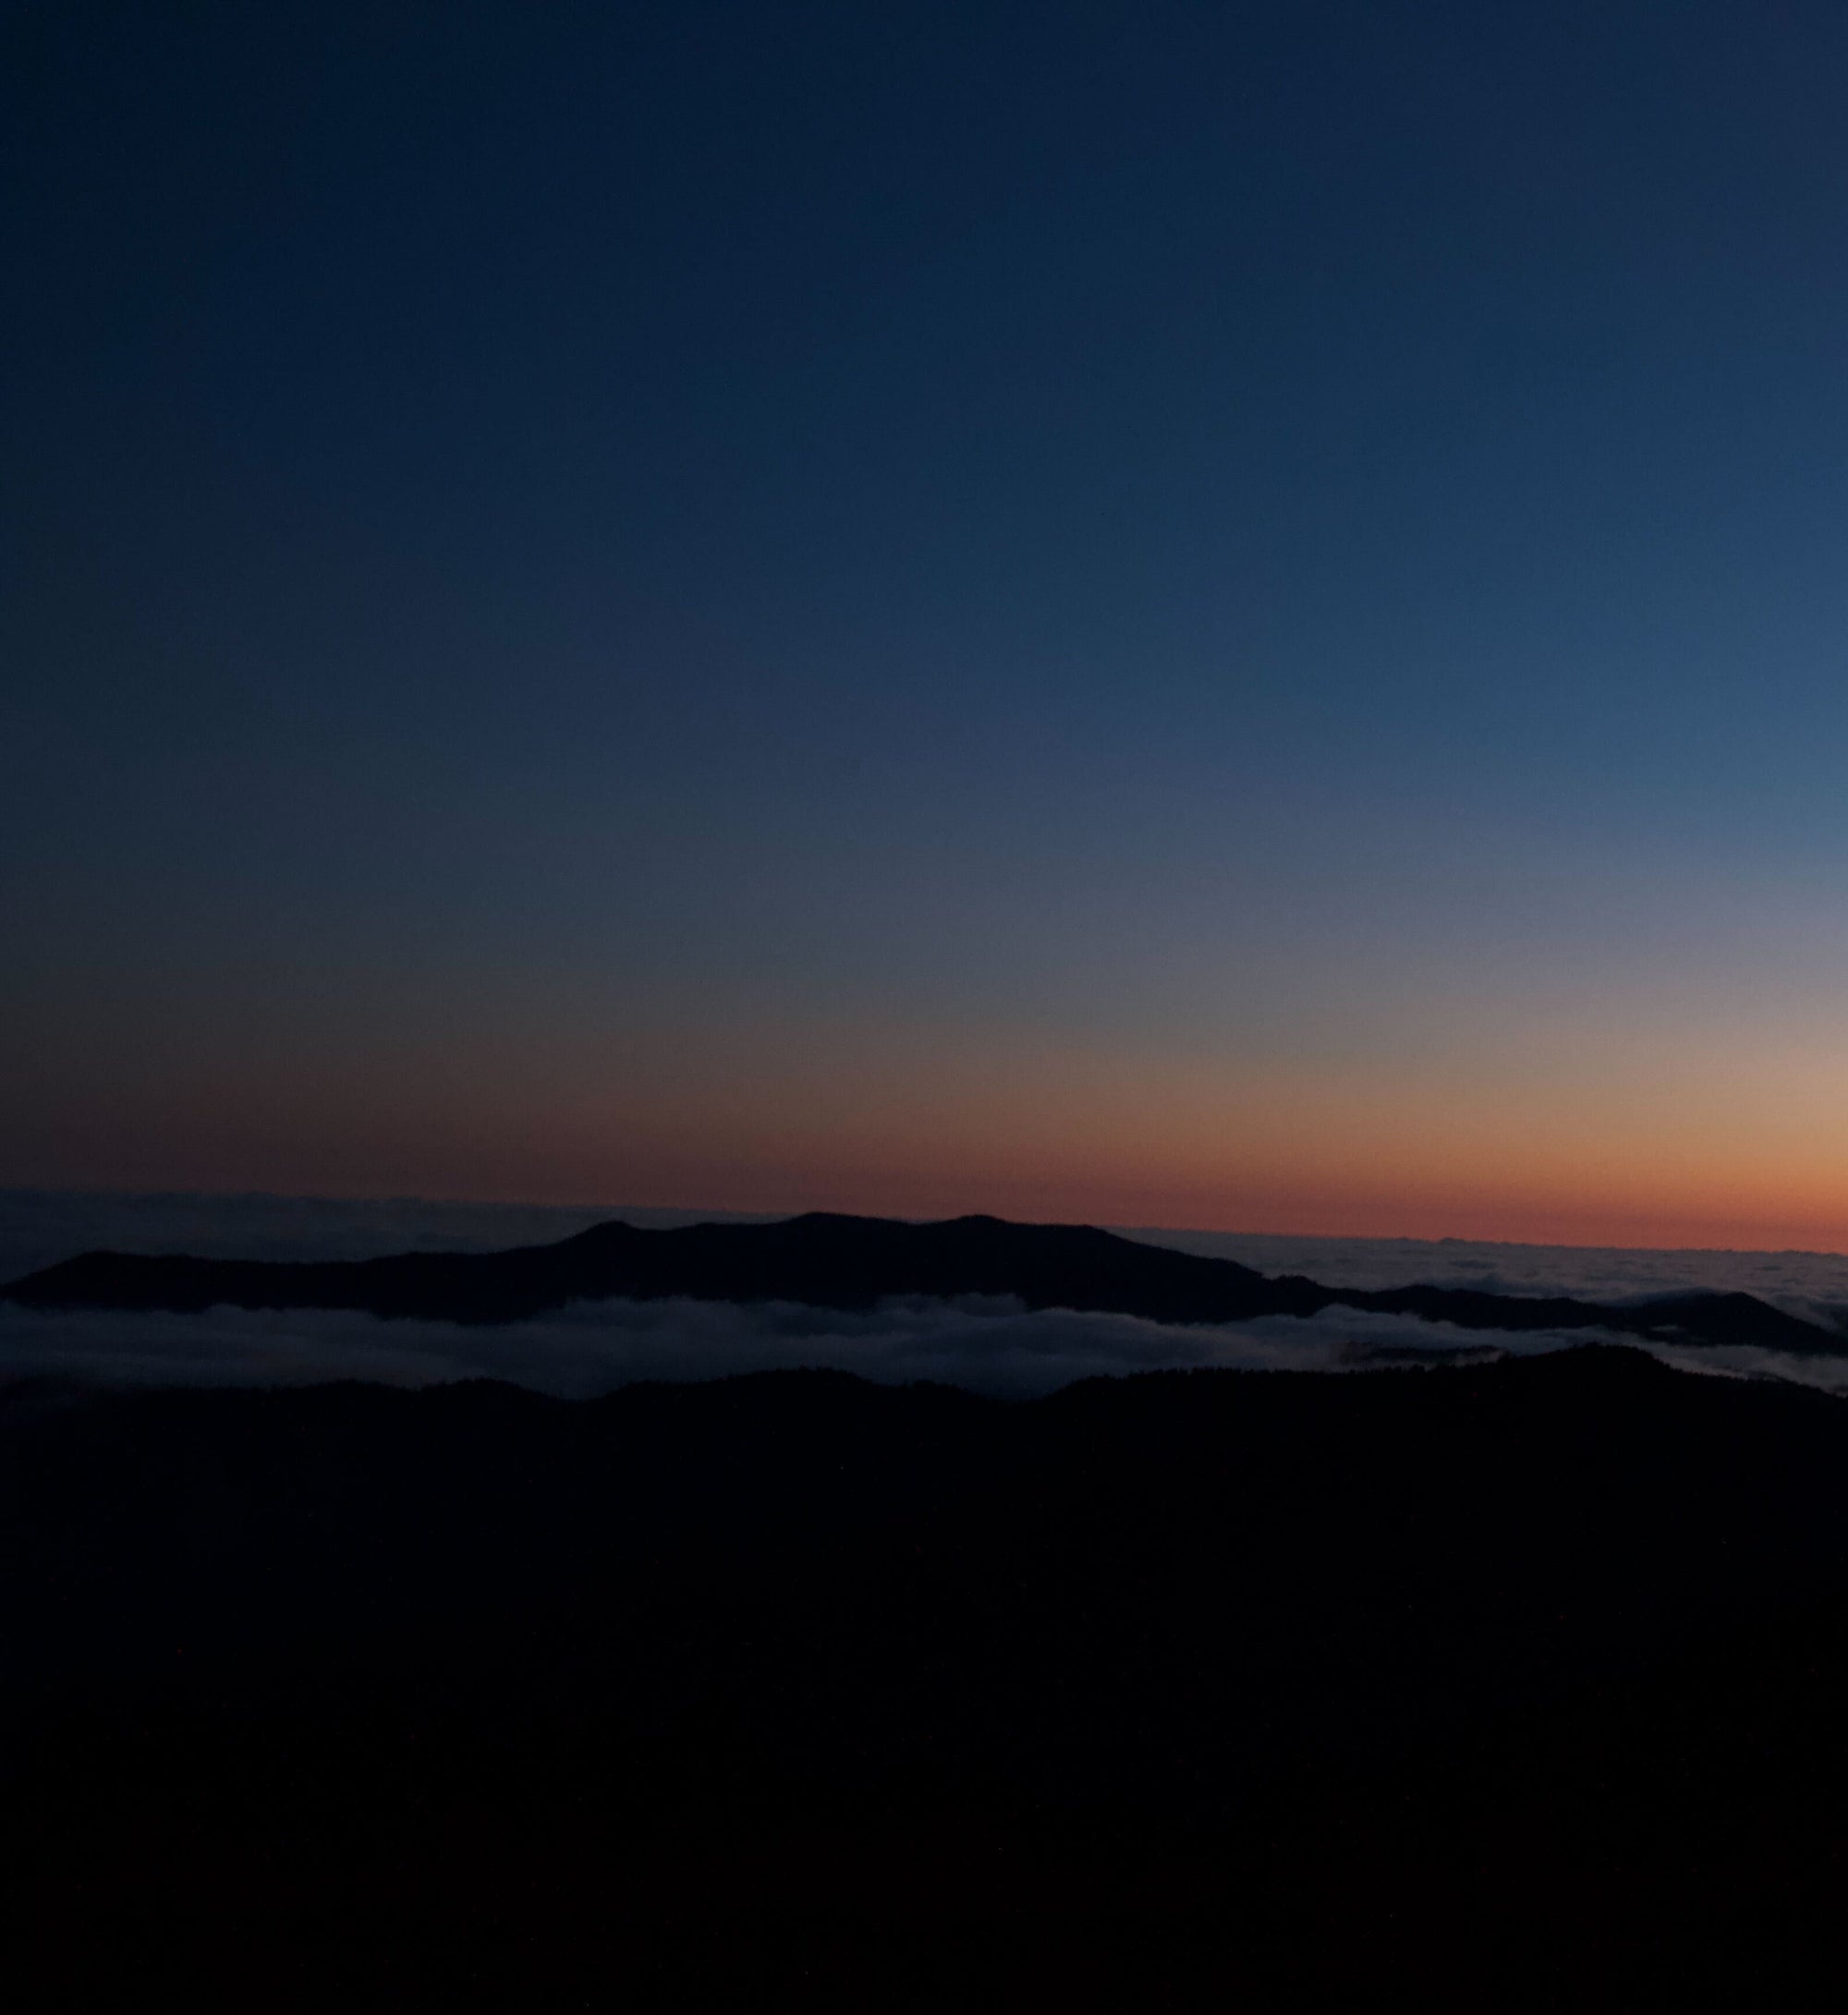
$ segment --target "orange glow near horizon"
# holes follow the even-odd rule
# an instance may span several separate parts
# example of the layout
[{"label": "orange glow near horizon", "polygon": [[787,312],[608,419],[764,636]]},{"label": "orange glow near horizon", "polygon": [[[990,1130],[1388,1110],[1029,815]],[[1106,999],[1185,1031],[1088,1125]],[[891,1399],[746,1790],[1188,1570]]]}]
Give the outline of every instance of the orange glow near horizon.
[{"label": "orange glow near horizon", "polygon": [[887,1059],[727,1078],[663,1075],[647,1095],[628,1085],[582,1099],[534,1083],[461,1099],[440,1081],[357,1099],[350,1086],[281,1097],[249,1086],[172,1087],[163,1108],[100,1112],[88,1142],[67,1114],[56,1142],[0,1179],[53,1187],[189,1190],[782,1211],[821,1208],[925,1218],[980,1209],[1009,1218],[1258,1232],[1476,1239],[1594,1245],[1848,1250],[1848,1113],[1807,1060],[1729,1082],[1670,1059],[1656,1071],[1511,1079],[1447,1069],[1389,1080],[1356,1070],[1226,1070],[1043,1054],[974,1070],[927,1059],[902,1072]]},{"label": "orange glow near horizon", "polygon": [[237,1051],[178,1037],[162,1052],[86,1042],[79,1073],[46,1071],[0,1111],[0,1184],[61,1188],[227,1192],[780,1211],[824,1208],[921,1218],[979,1210],[1018,1219],[1262,1232],[1749,1249],[1848,1250],[1848,1069],[1825,1018],[1685,1011],[1608,996],[1602,1022],[1582,1013],[1380,1026],[1361,1042],[1171,1044],[939,1023],[738,1024],[718,1010],[605,1032],[553,1018],[544,1045],[521,1043],[486,1014],[437,1040],[423,1019],[328,1035],[283,1026]]}]

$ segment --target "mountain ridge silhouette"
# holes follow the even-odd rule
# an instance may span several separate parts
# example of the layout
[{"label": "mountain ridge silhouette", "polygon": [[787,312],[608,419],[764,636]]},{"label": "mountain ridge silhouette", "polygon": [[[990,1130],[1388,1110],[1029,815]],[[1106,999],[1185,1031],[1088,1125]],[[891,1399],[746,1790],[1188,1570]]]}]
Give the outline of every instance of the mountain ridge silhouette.
[{"label": "mountain ridge silhouette", "polygon": [[223,1304],[249,1310],[332,1309],[398,1318],[504,1325],[549,1313],[578,1301],[675,1298],[734,1302],[782,1301],[838,1309],[866,1308],[894,1297],[1011,1296],[1030,1309],[1068,1308],[1179,1324],[1232,1323],[1269,1316],[1311,1317],[1330,1307],[1423,1318],[1478,1330],[1596,1329],[1698,1347],[1745,1343],[1799,1354],[1828,1354],[1843,1347],[1829,1331],[1743,1293],[1694,1292],[1620,1304],[1414,1284],[1386,1291],[1331,1287],[1297,1275],[1267,1276],[1237,1262],[1146,1244],[1089,1225],[1027,1224],[979,1214],[926,1222],[817,1212],[766,1223],[710,1223],[649,1230],[614,1219],[553,1244],[481,1254],[406,1253],[357,1261],[255,1261],[89,1251],[0,1287],[0,1296],[30,1307],[190,1313]]}]

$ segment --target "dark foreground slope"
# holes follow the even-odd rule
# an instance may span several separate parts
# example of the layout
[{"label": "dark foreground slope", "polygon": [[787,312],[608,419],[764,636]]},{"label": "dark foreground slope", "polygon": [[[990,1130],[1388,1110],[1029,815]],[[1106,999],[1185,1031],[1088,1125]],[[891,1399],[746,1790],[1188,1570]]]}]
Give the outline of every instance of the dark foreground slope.
[{"label": "dark foreground slope", "polygon": [[1744,1293],[1680,1295],[1639,1305],[1606,1305],[1563,1297],[1522,1297],[1421,1286],[1380,1292],[1329,1288],[1294,1275],[1273,1279],[1234,1263],[1144,1244],[1089,1227],[1026,1225],[979,1216],[929,1224],[817,1213],[770,1224],[706,1224],[651,1231],[613,1220],[553,1244],[485,1255],[409,1254],[360,1262],[265,1263],[89,1252],[0,1289],[0,1295],[31,1306],[190,1312],[223,1304],[248,1309],[322,1308],[463,1322],[512,1322],[578,1301],[622,1297],[792,1302],[833,1308],[867,1307],[890,1295],[1011,1295],[1029,1307],[1112,1311],[1168,1323],[1231,1322],[1268,1315],[1308,1316],[1332,1305],[1442,1320],[1468,1328],[1526,1330],[1591,1328],[1691,1343],[1749,1343],[1793,1353],[1841,1351],[1842,1340]]},{"label": "dark foreground slope", "polygon": [[1198,1372],[1091,1384],[1027,1406],[798,1373],[565,1403],[496,1386],[84,1396],[15,1387],[0,1405],[0,1815],[6,1967],[29,2006],[959,2009],[1370,2005],[1400,1989],[1451,2006],[1790,2006],[1837,1958],[1848,1640],[1848,1410],[1810,1391],[1675,1375],[1633,1352],[1591,1350],[1485,1367],[1344,1378]]}]

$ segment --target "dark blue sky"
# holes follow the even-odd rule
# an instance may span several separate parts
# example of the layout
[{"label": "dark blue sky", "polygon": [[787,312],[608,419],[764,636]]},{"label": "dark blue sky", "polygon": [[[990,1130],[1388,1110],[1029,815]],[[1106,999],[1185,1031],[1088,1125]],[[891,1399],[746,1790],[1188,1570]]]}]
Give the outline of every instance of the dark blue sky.
[{"label": "dark blue sky", "polygon": [[5,496],[0,1180],[1017,1211],[1337,1229],[1614,1233],[1648,1220],[1709,1242],[1845,1238],[1848,716],[1848,14],[1824,5],[88,7],[65,1],[8,15]]}]

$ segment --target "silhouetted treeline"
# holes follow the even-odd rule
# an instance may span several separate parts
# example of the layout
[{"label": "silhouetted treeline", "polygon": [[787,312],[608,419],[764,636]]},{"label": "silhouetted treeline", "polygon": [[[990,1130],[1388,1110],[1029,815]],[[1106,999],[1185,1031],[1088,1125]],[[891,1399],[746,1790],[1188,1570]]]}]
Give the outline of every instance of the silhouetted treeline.
[{"label": "silhouetted treeline", "polygon": [[1810,1391],[1672,1374],[1635,1353],[1593,1350],[1477,1368],[1347,1377],[1195,1372],[1094,1383],[1029,1405],[795,1373],[563,1403],[502,1387],[91,1395],[15,1386],[0,1406],[0,1590],[6,1773],[1,1882],[20,2006],[762,2007],[883,2009],[1269,2005],[1404,1990],[1479,2005],[1663,2005],[1731,1985],[1767,2007],[1834,1954],[1848,1605],[1848,1412]]}]

